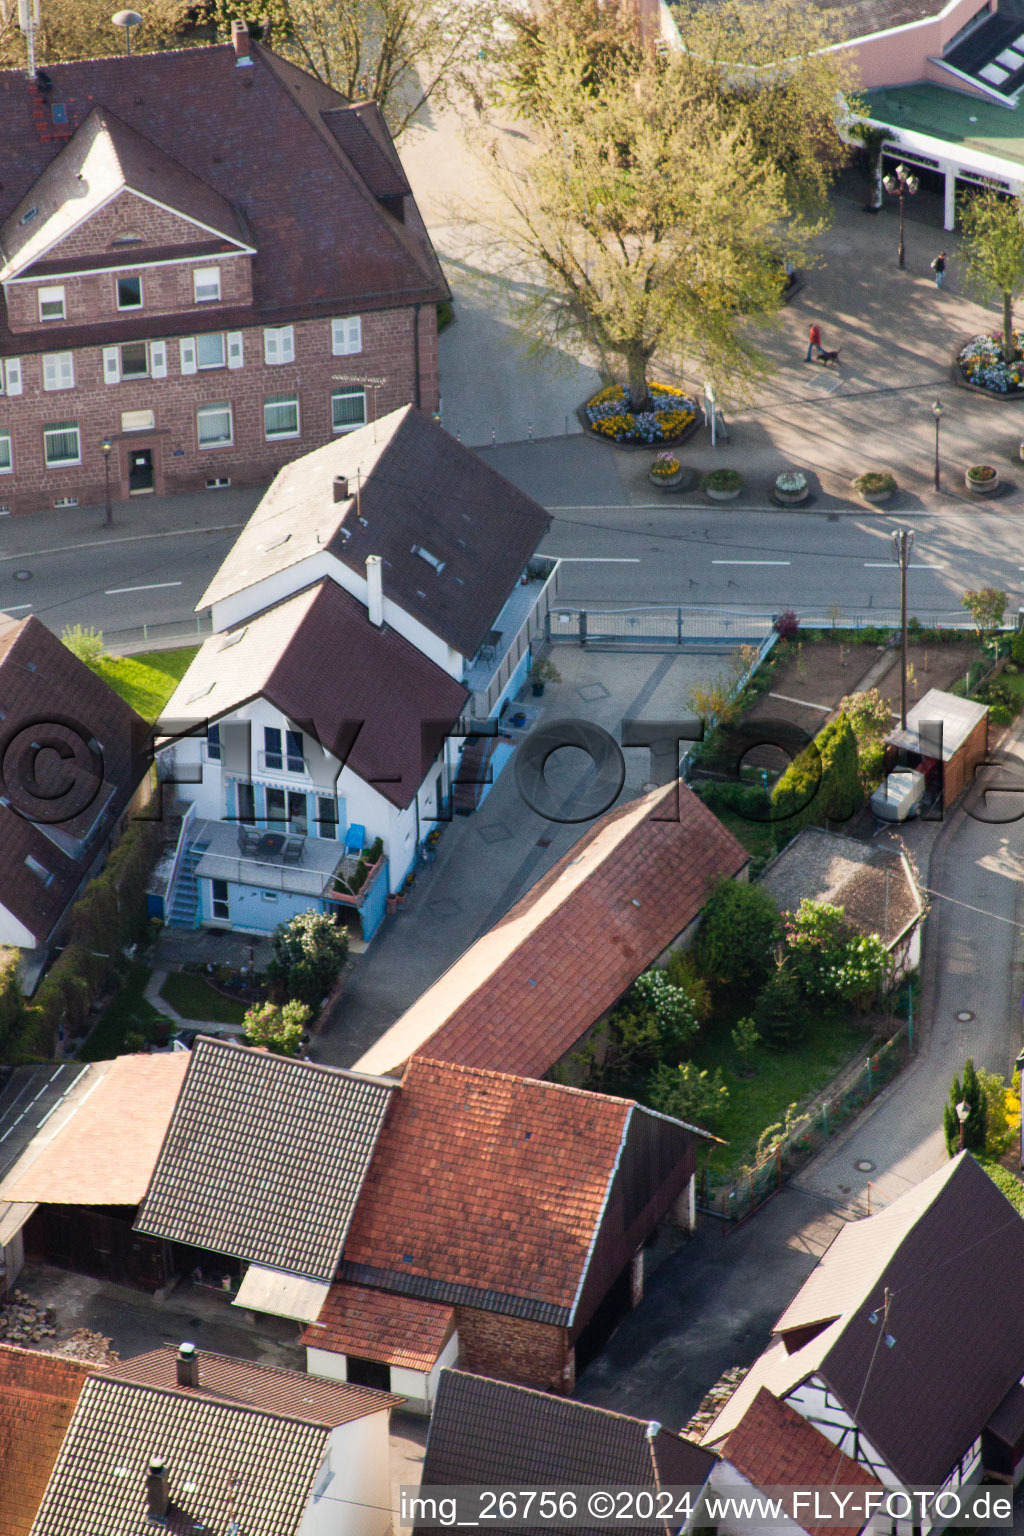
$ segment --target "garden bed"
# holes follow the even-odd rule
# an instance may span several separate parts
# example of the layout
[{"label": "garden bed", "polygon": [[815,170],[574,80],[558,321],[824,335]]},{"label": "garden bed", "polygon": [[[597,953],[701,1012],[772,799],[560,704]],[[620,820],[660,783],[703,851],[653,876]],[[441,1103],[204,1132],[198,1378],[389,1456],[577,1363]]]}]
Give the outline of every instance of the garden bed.
[{"label": "garden bed", "polygon": [[[1019,398],[1024,392],[1024,360],[1019,357],[1013,364],[1002,362],[1000,349],[1002,332],[993,334],[973,336],[959,345],[954,355],[953,366],[955,380],[967,388],[994,398],[1008,400]],[[1015,330],[1013,336],[1018,352],[1024,344],[1024,334]]]},{"label": "garden bed", "polygon": [[702,415],[695,401],[678,387],[649,381],[654,410],[633,415],[628,389],[618,385],[609,386],[590,398],[576,413],[587,437],[622,448],[647,448],[681,443],[690,437],[702,422]]}]

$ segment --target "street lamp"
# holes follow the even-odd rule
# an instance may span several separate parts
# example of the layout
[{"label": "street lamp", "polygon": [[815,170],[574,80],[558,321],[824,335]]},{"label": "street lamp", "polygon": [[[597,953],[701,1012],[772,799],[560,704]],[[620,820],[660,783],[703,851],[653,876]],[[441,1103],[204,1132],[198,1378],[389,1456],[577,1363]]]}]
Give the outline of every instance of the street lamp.
[{"label": "street lamp", "polygon": [[116,13],[111,19],[112,24],[124,28],[126,40],[126,55],[131,55],[131,30],[142,23],[143,18],[139,13],[133,10],[123,10]]},{"label": "street lamp", "polygon": [[113,444],[110,438],[106,437],[102,441],[100,446],[104,456],[105,484],[105,526],[111,526],[113,521],[110,487],[110,460]]},{"label": "street lamp", "polygon": [[959,1124],[959,1131],[958,1150],[962,1152],[964,1148],[964,1139],[965,1125],[970,1113],[969,1107],[965,1101],[960,1101],[955,1105],[955,1110]]},{"label": "street lamp", "polygon": [[934,477],[934,488],[937,493],[941,488],[940,475],[940,420],[943,413],[943,407],[939,401],[935,399],[931,408],[935,423],[935,454]]},{"label": "street lamp", "polygon": [[914,536],[911,530],[901,529],[892,531],[893,556],[900,568],[901,642],[901,669],[900,690],[901,728],[905,731],[907,726],[907,571],[913,546]]},{"label": "street lamp", "polygon": [[916,194],[919,186],[919,178],[908,172],[903,163],[896,165],[894,173],[883,177],[883,186],[887,193],[898,198],[899,214],[898,266],[902,271],[905,267],[904,206],[906,197]]}]

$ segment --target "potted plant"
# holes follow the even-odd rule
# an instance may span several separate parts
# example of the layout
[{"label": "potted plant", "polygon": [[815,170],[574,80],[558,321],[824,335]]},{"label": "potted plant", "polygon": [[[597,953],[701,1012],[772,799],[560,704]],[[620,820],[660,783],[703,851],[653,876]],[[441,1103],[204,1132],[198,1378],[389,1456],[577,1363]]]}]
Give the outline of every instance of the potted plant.
[{"label": "potted plant", "polygon": [[997,470],[992,465],[975,465],[968,468],[965,475],[966,488],[975,495],[988,495],[993,493],[999,488],[999,478]]},{"label": "potted plant", "polygon": [[724,502],[736,499],[744,487],[745,481],[743,475],[737,470],[722,468],[703,475],[701,479],[701,486],[710,500]]},{"label": "potted plant", "polygon": [[896,491],[897,485],[895,477],[888,471],[868,471],[855,478],[852,483],[854,490],[866,501],[875,505],[887,502]]},{"label": "potted plant", "polygon": [[682,466],[678,458],[671,451],[664,450],[657,454],[649,470],[649,478],[652,483],[664,489],[669,489],[678,486],[682,478]]},{"label": "potted plant", "polygon": [[546,683],[557,683],[561,681],[560,675],[552,662],[546,658],[542,658],[533,661],[530,670],[533,697],[543,696]]},{"label": "potted plant", "polygon": [[809,492],[806,475],[800,471],[790,470],[776,476],[774,491],[775,500],[785,505],[801,504],[807,500]]}]

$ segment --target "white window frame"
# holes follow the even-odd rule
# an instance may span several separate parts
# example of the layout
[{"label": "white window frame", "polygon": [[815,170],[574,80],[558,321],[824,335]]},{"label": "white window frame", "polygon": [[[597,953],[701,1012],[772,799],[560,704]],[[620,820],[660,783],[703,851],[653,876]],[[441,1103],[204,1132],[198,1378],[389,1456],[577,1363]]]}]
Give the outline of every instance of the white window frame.
[{"label": "white window frame", "polygon": [[[44,426],[43,431],[44,455],[44,463],[46,468],[58,468],[81,464],[81,436],[80,423],[76,420],[65,423],[52,423]],[[54,460],[50,459],[49,444],[50,435],[57,433],[66,434],[72,431],[74,432],[77,442],[77,457]]]},{"label": "white window frame", "polygon": [[[0,474],[13,474],[13,439],[11,431],[5,428],[0,428]],[[5,443],[6,445],[7,462],[4,463],[2,454]]]},{"label": "white window frame", "polygon": [[73,389],[75,385],[74,354],[70,351],[42,355],[43,383],[44,392],[52,392]]},{"label": "white window frame", "polygon": [[12,357],[5,360],[4,368],[6,392],[8,396],[22,395],[23,385],[21,361],[20,357]]},{"label": "white window frame", "polygon": [[[144,433],[155,430],[156,424],[155,412],[151,407],[137,410],[121,412],[121,432],[125,435],[136,432]],[[146,417],[145,422],[133,421],[133,418]]]},{"label": "white window frame", "polygon": [[285,365],[295,361],[294,325],[264,328],[264,360],[266,365],[271,366]]},{"label": "white window frame", "polygon": [[349,316],[331,320],[332,355],[350,355],[360,353],[362,349],[361,316]]},{"label": "white window frame", "polygon": [[[201,371],[212,371],[226,367],[227,357],[227,352],[224,332],[208,332],[198,336],[194,340],[196,370]],[[220,348],[219,361],[203,363],[200,359],[200,347],[204,342],[208,342],[212,338],[217,338]]]},{"label": "white window frame", "polygon": [[[221,279],[221,270],[219,266],[193,269],[193,292],[195,304],[219,302],[222,296]],[[211,289],[216,291],[200,292],[204,289]]]},{"label": "white window frame", "polygon": [[[121,347],[120,370],[121,377],[128,380],[134,380],[148,378],[150,374],[150,366],[149,349],[145,343],[123,343]],[[145,371],[140,373],[126,373],[124,369],[123,351],[124,346],[142,345],[145,356]]]},{"label": "white window frame", "polygon": [[[332,431],[337,434],[353,431],[366,424],[366,389],[359,387],[340,387],[332,390],[331,399]],[[335,421],[334,404],[336,398],[357,396],[361,394],[363,405],[363,419],[359,422],[339,424]]]},{"label": "white window frame", "polygon": [[[134,312],[144,308],[144,294],[141,274],[129,274],[125,275],[115,275],[115,302],[118,312]],[[137,281],[139,285],[139,303],[122,305],[120,295],[120,285],[122,281]]]},{"label": "white window frame", "polygon": [[[264,436],[267,441],[298,438],[301,434],[301,426],[300,403],[297,389],[274,396],[264,397]],[[279,409],[294,403],[295,415],[295,428],[284,431],[270,431],[267,424],[267,409]]]},{"label": "white window frame", "polygon": [[[196,408],[196,421],[197,447],[204,450],[223,448],[233,446],[234,441],[233,432],[233,409],[230,401],[207,403]],[[229,437],[203,442],[200,427],[200,422],[204,415],[212,412],[227,413],[229,428]]]},{"label": "white window frame", "polygon": [[[38,289],[38,304],[39,320],[44,323],[52,321],[66,319],[66,291],[64,285],[44,286]],[[48,305],[52,306],[59,304],[59,313],[45,314],[44,307]]]}]

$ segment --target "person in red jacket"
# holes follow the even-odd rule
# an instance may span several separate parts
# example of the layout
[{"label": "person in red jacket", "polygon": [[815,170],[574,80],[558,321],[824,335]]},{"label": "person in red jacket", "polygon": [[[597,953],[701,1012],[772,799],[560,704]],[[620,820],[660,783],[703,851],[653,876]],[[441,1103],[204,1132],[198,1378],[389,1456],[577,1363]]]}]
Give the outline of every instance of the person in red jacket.
[{"label": "person in red jacket", "polygon": [[809,328],[809,341],[806,358],[806,362],[811,362],[815,351],[820,356],[823,352],[820,328],[817,322],[812,322]]}]

